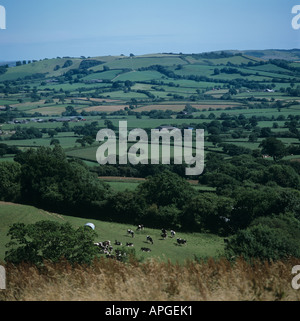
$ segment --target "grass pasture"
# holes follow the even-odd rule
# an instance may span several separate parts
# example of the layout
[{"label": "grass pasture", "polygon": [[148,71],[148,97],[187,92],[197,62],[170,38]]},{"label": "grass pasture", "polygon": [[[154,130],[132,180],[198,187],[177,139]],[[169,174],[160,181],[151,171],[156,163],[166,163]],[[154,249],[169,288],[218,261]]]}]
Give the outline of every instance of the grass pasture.
[{"label": "grass pasture", "polygon": [[101,72],[93,73],[83,78],[84,81],[101,80],[105,79],[110,80],[114,79],[115,77],[123,72],[122,69],[115,69],[117,70],[112,70]]},{"label": "grass pasture", "polygon": [[[93,220],[89,220],[75,217],[61,215],[44,211],[31,206],[20,205],[16,204],[0,202],[0,262],[3,261],[6,249],[5,246],[9,240],[7,234],[9,227],[14,223],[18,222],[28,224],[43,220],[50,220],[62,223],[69,222],[76,228],[82,226],[88,222],[94,223],[96,227],[95,231],[97,232],[98,236],[97,242],[107,240],[111,240],[112,244],[117,240],[123,243],[130,242],[134,243],[134,248],[138,257],[146,259],[151,257],[165,262],[169,259],[173,262],[183,263],[188,259],[193,260],[195,255],[200,258],[212,257],[216,257],[223,254],[224,246],[223,238],[211,234],[193,233],[177,233],[179,237],[187,239],[188,243],[183,246],[177,245],[176,240],[169,237],[164,240],[161,237],[161,230],[151,229],[146,227],[144,231],[136,231],[134,239],[128,234],[126,229],[130,228],[136,230],[135,226],[123,224]],[[154,242],[153,246],[146,241],[146,235],[151,235]],[[148,247],[153,250],[149,253],[144,253],[139,249],[142,247]]]},{"label": "grass pasture", "polygon": [[[5,141],[5,144],[12,146],[13,145],[19,147],[35,147],[44,146],[49,147],[51,139],[47,136],[42,137],[44,138],[36,139],[32,139],[20,140],[16,141],[10,140]],[[76,144],[77,137],[73,136],[67,136],[66,133],[58,133],[60,134],[54,137],[59,140],[60,144],[63,148],[73,148]]]},{"label": "grass pasture", "polygon": [[94,111],[99,112],[105,112],[110,113],[115,111],[124,110],[124,107],[125,109],[126,105],[100,105],[98,106],[94,106],[78,110],[79,112],[83,110],[87,111],[85,112],[90,112]]},{"label": "grass pasture", "polygon": [[150,66],[159,64],[163,66],[176,65],[181,64],[185,64],[187,63],[178,56],[161,56],[162,55],[155,57],[156,56],[148,57],[122,57],[124,58],[114,60],[107,63],[105,65],[111,69],[120,69],[129,68],[133,70],[136,70],[143,67],[148,67]]},{"label": "grass pasture", "polygon": [[161,73],[154,71],[129,71],[131,72],[123,73],[113,79],[115,81],[127,81],[125,80],[134,81],[147,81],[152,80],[161,79],[163,75]]},{"label": "grass pasture", "polygon": [[[51,74],[57,76],[62,74],[75,67],[78,67],[81,61],[80,59],[63,58],[61,59],[45,59],[41,61],[31,63],[19,66],[16,68],[9,68],[7,72],[0,76],[0,81],[11,80],[18,78],[23,78],[27,76],[30,76],[34,74]],[[73,63],[73,65],[66,68],[62,68],[67,60],[71,60]],[[54,72],[54,70],[57,64],[61,68]]]},{"label": "grass pasture", "polygon": [[[138,187],[139,183],[138,182],[134,182],[128,181],[130,182],[124,181],[107,181],[107,182],[114,191],[119,192],[123,192],[127,190],[129,191],[133,191]],[[105,179],[102,180],[106,181]]]}]

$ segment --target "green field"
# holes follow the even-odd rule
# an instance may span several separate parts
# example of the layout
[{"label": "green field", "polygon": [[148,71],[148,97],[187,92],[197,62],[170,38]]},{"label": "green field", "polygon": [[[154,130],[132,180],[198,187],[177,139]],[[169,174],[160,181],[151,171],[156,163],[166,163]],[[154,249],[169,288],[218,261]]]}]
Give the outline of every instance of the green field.
[{"label": "green field", "polygon": [[122,69],[112,70],[102,72],[94,73],[91,74],[83,78],[83,80],[88,81],[95,80],[95,79],[99,80],[102,79],[107,79],[111,80],[115,78],[118,75],[122,73]]},{"label": "green field", "polygon": [[114,191],[119,192],[123,192],[127,190],[132,191],[136,189],[138,187],[139,183],[137,182],[129,182],[111,181],[107,181],[108,183]]},{"label": "green field", "polygon": [[68,59],[66,58],[62,58],[60,59],[47,59],[29,64],[23,65],[16,68],[9,68],[8,72],[0,77],[0,81],[9,80],[30,76],[33,74],[50,74],[54,76],[57,76],[77,66],[78,67],[80,63],[80,59],[72,59],[73,65],[69,67],[65,68],[61,68],[57,71],[54,71],[55,66],[58,65],[62,67]]},{"label": "green field", "polygon": [[[118,100],[113,106],[111,112],[124,109],[124,104],[128,105],[134,100],[138,101],[137,106],[159,105],[171,104],[179,98],[183,105],[192,99],[195,105],[205,105],[207,100],[202,94],[209,96],[214,99],[209,104],[215,105],[224,104],[227,108],[238,105],[245,108],[244,100],[251,98],[257,101],[263,99],[289,101],[297,98],[279,92],[282,88],[286,89],[293,83],[294,89],[300,82],[300,75],[287,69],[263,61],[254,56],[239,54],[222,58],[204,58],[200,55],[166,54],[147,55],[130,57],[122,56],[113,56],[89,58],[84,61],[97,61],[101,64],[82,70],[81,65],[83,58],[64,58],[46,59],[15,67],[8,68],[7,72],[0,76],[0,83],[6,80],[13,80],[25,86],[21,91],[0,97],[0,106],[10,105],[17,110],[26,112],[30,114],[39,113],[42,117],[60,115],[70,105],[80,112],[97,112],[105,111],[110,112],[108,102],[101,102],[102,109],[89,109],[96,105],[91,101],[86,100],[84,105],[78,99],[98,98]],[[228,92],[228,88],[237,86],[235,81],[239,82],[243,81],[260,86],[266,86],[277,89],[275,93],[267,93],[262,90],[247,90],[243,87],[238,90],[237,94],[222,102],[222,96]],[[36,89],[39,100],[33,99],[28,88],[32,91]],[[131,81],[131,88],[122,87],[126,81]],[[70,71],[76,71],[68,79],[64,76]],[[72,66],[63,67],[67,60],[72,61]],[[52,98],[55,103],[45,103],[46,98]],[[223,72],[231,68],[234,72]],[[292,62],[289,66],[294,67],[296,63]],[[42,79],[34,79],[38,74]],[[155,66],[160,66],[161,69],[156,70]],[[214,74],[217,67],[219,74]],[[216,105],[211,109],[218,109]],[[62,96],[63,102],[58,99]],[[213,91],[216,87],[219,91]],[[80,75],[81,70],[85,72]]]},{"label": "green field", "polygon": [[[264,50],[264,51],[226,52],[225,56],[220,53],[206,54],[153,54],[128,57],[123,55],[88,58],[63,58],[47,59],[9,68],[0,78],[0,89],[5,79],[14,91],[8,94],[0,93],[0,106],[11,106],[10,112],[0,110],[0,128],[3,132],[0,137],[5,144],[18,146],[22,148],[42,146],[50,146],[50,138],[45,131],[62,127],[62,123],[48,122],[48,118],[65,115],[67,108],[72,107],[80,115],[84,115],[86,122],[69,122],[69,133],[59,133],[56,137],[69,156],[79,158],[91,165],[96,164],[95,155],[97,145],[83,148],[76,141],[79,137],[72,132],[74,127],[97,122],[100,129],[106,127],[104,119],[109,119],[116,128],[121,120],[128,120],[128,130],[135,128],[152,129],[162,125],[193,127],[206,125],[214,119],[222,124],[225,113],[229,117],[257,117],[257,128],[269,127],[276,136],[288,131],[286,121],[293,117],[298,117],[300,112],[299,95],[291,95],[288,90],[292,90],[300,86],[300,73],[292,68],[299,67],[297,51]],[[243,132],[243,137],[233,138],[235,127],[221,134],[222,141],[253,149],[258,148],[261,137],[254,143],[248,142],[248,137],[253,129],[246,129],[240,124],[237,129]],[[33,127],[44,131],[43,139],[26,139],[15,141],[8,139],[18,127],[23,128]],[[191,113],[192,119],[177,117],[187,104],[198,110]],[[170,110],[174,113],[167,118],[151,117],[147,114],[156,110],[163,111]],[[210,141],[206,141],[205,146],[210,152],[222,152],[221,147],[214,147]],[[268,61],[266,57],[288,59],[287,64],[279,64],[273,61]],[[29,123],[15,124],[5,122],[9,118],[21,120],[29,119]],[[298,139],[282,137],[282,141],[287,144],[298,144]],[[100,64],[90,67],[82,68],[82,61]],[[30,121],[33,116],[45,120],[39,123]],[[68,60],[72,62],[71,66],[63,67]],[[136,117],[130,112],[140,113],[140,117]],[[210,132],[206,130],[205,134],[207,139]],[[230,93],[233,88],[236,92]]]},{"label": "green field", "polygon": [[132,71],[125,73],[118,76],[113,80],[116,81],[124,81],[128,80],[133,81],[146,81],[160,79],[162,78],[162,74],[158,72],[152,71]]},{"label": "green field", "polygon": [[[96,242],[110,240],[112,244],[117,240],[125,244],[127,242],[134,243],[134,248],[138,257],[155,257],[165,262],[169,259],[173,262],[183,263],[187,259],[193,260],[195,255],[200,258],[212,257],[216,257],[223,254],[224,246],[223,238],[211,234],[189,233],[177,233],[176,236],[187,239],[187,244],[183,246],[178,246],[175,240],[169,237],[162,241],[160,230],[150,229],[146,227],[144,231],[136,231],[134,239],[126,233],[128,228],[136,230],[136,227],[124,224],[113,223],[100,221],[77,218],[69,216],[65,216],[47,212],[30,206],[6,203],[0,202],[0,263],[4,258],[6,249],[5,245],[11,240],[7,235],[8,230],[11,225],[18,222],[28,224],[43,220],[49,220],[61,223],[70,222],[76,228],[82,226],[88,222],[94,223],[96,227],[95,230],[99,236]],[[151,253],[144,253],[139,249],[142,247],[148,247],[152,249]],[[146,235],[151,235],[154,242],[153,246],[146,241]]]}]

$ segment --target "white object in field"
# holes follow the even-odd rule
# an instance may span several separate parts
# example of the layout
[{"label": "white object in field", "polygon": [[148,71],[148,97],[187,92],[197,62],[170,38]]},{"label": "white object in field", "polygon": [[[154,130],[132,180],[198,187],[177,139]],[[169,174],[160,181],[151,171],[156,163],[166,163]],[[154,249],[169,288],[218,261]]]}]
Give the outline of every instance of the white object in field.
[{"label": "white object in field", "polygon": [[92,223],[88,223],[84,225],[87,226],[93,229],[94,231],[95,229],[95,225]]}]

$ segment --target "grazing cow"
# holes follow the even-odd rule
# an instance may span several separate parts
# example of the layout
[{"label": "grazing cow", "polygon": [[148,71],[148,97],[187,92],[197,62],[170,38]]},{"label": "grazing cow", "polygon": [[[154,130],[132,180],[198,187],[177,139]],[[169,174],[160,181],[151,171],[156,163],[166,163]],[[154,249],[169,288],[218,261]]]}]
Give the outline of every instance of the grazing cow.
[{"label": "grazing cow", "polygon": [[122,246],[122,242],[120,242],[116,240],[115,239],[115,243],[113,244],[120,246]]},{"label": "grazing cow", "polygon": [[148,234],[147,236],[147,241],[149,241],[153,246],[153,241],[152,236],[151,238]]},{"label": "grazing cow", "polygon": [[94,245],[95,245],[100,249],[98,250],[102,251],[106,249],[106,246],[104,246],[103,242],[97,242],[99,243],[94,243]]},{"label": "grazing cow", "polygon": [[132,243],[128,243],[127,241],[126,246],[129,247],[133,247],[135,245]]},{"label": "grazing cow", "polygon": [[133,237],[132,238],[134,237],[134,231],[130,229],[128,229],[127,232],[129,234]]},{"label": "grazing cow", "polygon": [[144,252],[151,252],[151,249],[143,247],[140,249]]},{"label": "grazing cow", "polygon": [[107,241],[95,243],[93,244],[96,245],[99,249],[100,253],[105,254],[111,254],[112,250],[113,252],[113,246],[112,248],[111,243],[109,240]]},{"label": "grazing cow", "polygon": [[167,235],[167,233],[163,233],[162,235],[161,233],[161,237],[164,239],[166,239]]},{"label": "grazing cow", "polygon": [[186,244],[187,241],[185,239],[177,238],[177,242],[179,245]]},{"label": "grazing cow", "polygon": [[166,229],[162,228],[161,230],[162,234],[167,234],[167,233]]},{"label": "grazing cow", "polygon": [[224,243],[227,243],[225,244],[229,243],[229,240],[227,238],[224,238]]},{"label": "grazing cow", "polygon": [[144,225],[143,224],[139,224],[137,228],[137,230],[144,230]]},{"label": "grazing cow", "polygon": [[176,232],[173,230],[170,231],[171,235],[171,239],[172,238],[176,235]]}]

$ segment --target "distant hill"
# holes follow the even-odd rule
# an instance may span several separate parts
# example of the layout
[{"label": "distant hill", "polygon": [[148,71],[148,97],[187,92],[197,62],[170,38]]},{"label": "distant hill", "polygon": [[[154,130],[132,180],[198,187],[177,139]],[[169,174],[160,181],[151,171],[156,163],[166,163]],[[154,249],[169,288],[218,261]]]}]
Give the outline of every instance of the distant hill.
[{"label": "distant hill", "polygon": [[[97,73],[102,73],[100,77],[107,76],[107,79],[116,78],[120,73],[145,70],[151,66],[156,65],[167,67],[182,66],[187,65],[202,65],[213,66],[230,64],[237,66],[246,65],[250,62],[255,63],[270,59],[283,59],[291,62],[296,61],[300,61],[300,49],[292,49],[290,50],[250,50],[242,51],[234,50],[207,52],[196,54],[182,54],[168,53],[148,54],[137,56],[107,56],[91,57],[87,58],[83,57],[79,58],[69,57],[46,59],[23,64],[23,62],[16,66],[16,62],[0,62],[0,64],[9,64],[10,68],[5,73],[0,76],[0,81],[23,79],[34,79],[53,78],[65,75],[68,71],[75,70],[70,76],[75,75],[77,70],[87,70],[86,74]],[[89,75],[90,80],[98,79],[97,74],[96,77]],[[113,69],[116,73],[112,74]],[[107,75],[103,74],[108,71]]]},{"label": "distant hill", "polygon": [[16,61],[0,61],[0,66],[7,65],[10,67],[14,67],[16,65]]},{"label": "distant hill", "polygon": [[267,50],[255,50],[235,51],[230,51],[228,52],[235,53],[242,53],[243,55],[250,56],[266,60],[273,59],[281,59],[291,61],[300,61],[300,49],[283,50],[279,49],[269,49]]}]

